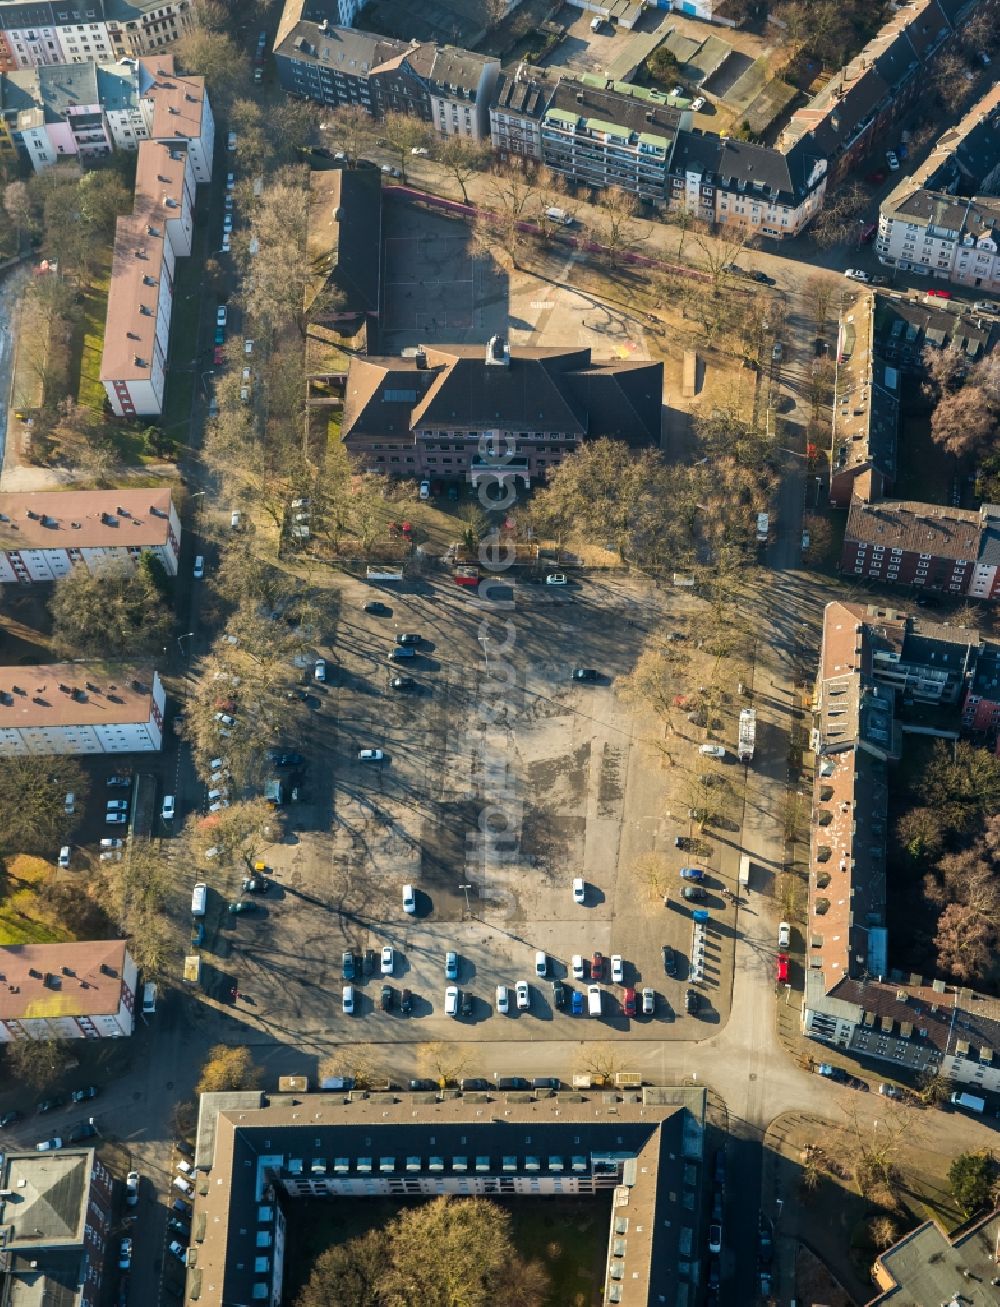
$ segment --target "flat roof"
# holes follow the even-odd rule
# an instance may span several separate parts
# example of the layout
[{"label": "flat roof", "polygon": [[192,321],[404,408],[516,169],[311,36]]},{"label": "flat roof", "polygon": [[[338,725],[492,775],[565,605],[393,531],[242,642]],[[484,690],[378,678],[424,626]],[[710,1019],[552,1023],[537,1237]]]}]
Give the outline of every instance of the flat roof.
[{"label": "flat roof", "polygon": [[201,76],[190,76],[175,72],[173,56],[165,53],[141,58],[138,62],[143,74],[151,79],[145,90],[153,105],[153,114],[151,136],[166,141],[172,138],[188,140],[200,137],[205,93],[205,79]]},{"label": "flat roof", "polygon": [[153,547],[165,545],[169,541],[172,495],[169,487],[138,488],[0,493],[0,550],[121,547]]},{"label": "flat roof", "polygon": [[147,722],[150,716],[153,685],[156,673],[151,665],[104,663],[95,661],[0,667],[0,731],[68,727],[102,726]]},{"label": "flat roof", "polygon": [[91,1171],[94,1155],[91,1147],[56,1150],[41,1154],[35,1151],[9,1152],[3,1162],[2,1185],[9,1196],[1,1199],[2,1209],[1,1222],[8,1233],[6,1247],[23,1251],[30,1247],[56,1248],[79,1245],[83,1238]]},{"label": "flat roof", "polygon": [[[908,1307],[939,1307],[943,1303],[979,1301],[979,1289],[984,1291],[984,1303],[993,1296],[984,1290],[996,1282],[997,1266],[995,1259],[1000,1232],[1000,1207],[985,1217],[950,1238],[934,1221],[921,1225],[879,1256],[875,1266],[875,1279],[885,1291],[872,1299],[869,1305],[892,1303],[904,1304]],[[962,1298],[956,1292],[956,1285],[961,1285]]]},{"label": "flat roof", "polygon": [[16,945],[0,948],[0,1020],[35,1019],[100,1015],[119,1011],[127,943],[121,940]]}]

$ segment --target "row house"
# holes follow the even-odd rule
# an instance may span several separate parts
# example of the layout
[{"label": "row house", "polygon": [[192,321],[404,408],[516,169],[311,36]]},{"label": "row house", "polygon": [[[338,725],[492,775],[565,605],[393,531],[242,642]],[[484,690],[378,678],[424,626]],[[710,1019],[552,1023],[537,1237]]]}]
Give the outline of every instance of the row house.
[{"label": "row house", "polygon": [[0,667],[0,758],[24,756],[121,754],[159,751],[162,745],[166,693],[157,672],[153,668],[103,663],[75,662],[32,666]]},{"label": "row house", "polygon": [[497,469],[497,460],[485,450],[506,450],[501,470],[526,482],[543,477],[586,440],[604,436],[640,446],[658,445],[662,399],[662,364],[625,361],[593,363],[590,348],[509,348],[504,340],[495,336],[485,345],[420,346],[411,358],[352,357],[347,382],[341,435],[352,457],[363,467],[389,476],[438,478],[471,482]]},{"label": "row house", "polygon": [[275,45],[281,42],[288,31],[301,21],[318,25],[324,22],[345,27],[351,27],[367,0],[285,0],[279,21]]},{"label": "row house", "polygon": [[926,702],[954,703],[980,652],[977,634],[923,623],[881,607],[833,602],[825,609],[811,743],[816,761],[812,806],[804,994],[801,1019],[804,1033],[821,1044],[858,1057],[880,1059],[914,1074],[941,1074],[959,1087],[1000,1090],[1000,1001],[889,968],[885,862],[888,833],[888,764],[900,757],[904,735],[893,713],[897,695],[906,703],[922,682],[927,686]]},{"label": "row house", "polygon": [[869,291],[847,292],[838,329],[835,395],[833,410],[829,498],[833,506],[847,508],[855,497],[867,502],[880,499],[890,491],[897,473],[897,445],[900,410],[899,370],[883,361],[876,352],[875,329],[877,295]]},{"label": "row house", "polygon": [[74,1141],[75,1130],[64,1137],[64,1147],[42,1153],[9,1148],[0,1162],[0,1220],[4,1229],[3,1302],[11,1307],[25,1307],[29,1304],[58,1304],[62,1307],[97,1307],[108,1298],[108,1279],[114,1276],[118,1250],[115,1227],[114,1176],[92,1147]]},{"label": "row house", "polygon": [[964,698],[962,709],[962,726],[964,731],[995,746],[1000,740],[1000,644],[992,643],[985,644],[980,654]]},{"label": "row house", "polygon": [[101,65],[93,62],[45,66],[0,75],[0,114],[7,128],[13,148],[29,160],[36,173],[66,157],[80,157],[83,161],[111,153],[115,149],[136,150],[140,141],[149,137],[139,86],[139,70],[134,62]]},{"label": "row house", "polygon": [[848,172],[874,151],[884,150],[894,126],[919,99],[939,57],[952,45],[961,26],[972,14],[985,6],[988,0],[920,0],[895,11],[884,27],[852,61],[838,72],[812,100],[796,112],[780,136],[777,147],[784,152],[801,142],[807,142],[813,154],[828,160],[831,186],[842,181]]},{"label": "row house", "polygon": [[669,170],[669,207],[673,212],[682,211],[703,222],[718,225],[731,231],[780,239],[798,234],[821,209],[826,190],[826,161],[812,153],[808,145],[797,146],[786,153],[729,138],[683,129],[677,133]]},{"label": "row house", "polygon": [[1000,505],[984,505],[977,511],[912,502],[886,500],[870,503],[854,498],[849,510],[840,565],[842,574],[976,599],[995,600],[1000,596]]},{"label": "row house", "polygon": [[171,56],[156,61],[140,61],[140,75],[145,83],[150,138],[139,145],[133,213],[117,220],[100,377],[112,410],[117,416],[158,415],[163,407],[168,343],[174,291],[176,258],[190,254],[194,219],[196,184],[211,180],[214,122],[203,78],[175,75]]},{"label": "row house", "polygon": [[281,27],[274,51],[280,85],[291,94],[334,107],[355,105],[377,119],[392,111],[424,120],[441,136],[459,136],[478,141],[489,139],[489,108],[499,74],[499,61],[453,47],[415,41],[408,43],[322,22],[303,21]]},{"label": "row house", "polygon": [[88,0],[85,5],[76,0],[0,0],[0,72],[58,64],[114,61],[151,54],[171,45],[196,24],[194,0],[128,0],[128,4],[113,0]]},{"label": "row house", "polygon": [[0,987],[0,1044],[25,1039],[90,1039],[126,1037],[133,1033],[137,1006],[137,968],[124,940],[20,944],[0,948],[0,973],[5,981]]},{"label": "row house", "polygon": [[111,564],[134,566],[143,554],[153,554],[168,575],[177,575],[181,533],[180,523],[169,487],[78,490],[0,493],[0,584],[27,584],[59,580],[78,566],[97,573]]},{"label": "row house", "polygon": [[492,147],[502,161],[520,160],[541,163],[542,157],[541,121],[556,81],[545,69],[528,68],[522,63],[514,74],[500,73],[490,109],[490,134]]},{"label": "row house", "polygon": [[875,251],[882,264],[993,294],[1000,292],[1000,199],[994,194],[1000,162],[1000,83],[969,111],[961,123],[943,136],[921,167],[893,190],[881,204]]}]

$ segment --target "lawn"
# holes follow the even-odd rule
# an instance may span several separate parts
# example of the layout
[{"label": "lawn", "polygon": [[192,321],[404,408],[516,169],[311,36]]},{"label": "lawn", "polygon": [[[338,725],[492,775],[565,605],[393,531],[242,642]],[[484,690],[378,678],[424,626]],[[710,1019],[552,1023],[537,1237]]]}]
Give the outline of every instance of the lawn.
[{"label": "lawn", "polygon": [[[611,1194],[596,1196],[494,1200],[512,1215],[514,1244],[525,1259],[542,1261],[550,1277],[551,1287],[545,1307],[589,1307],[601,1303],[611,1208]],[[370,1229],[386,1225],[401,1208],[426,1200],[373,1198],[356,1201],[333,1200],[321,1202],[299,1201],[295,1221],[290,1224],[284,1300],[293,1303],[317,1256],[330,1245],[344,1243]]]},{"label": "lawn", "polygon": [[38,892],[53,875],[53,867],[43,859],[21,855],[14,858],[8,866],[4,875],[0,903],[0,946],[40,943],[60,942],[74,939],[73,934],[57,921]]},{"label": "lawn", "polygon": [[95,271],[82,297],[81,321],[74,332],[71,376],[74,382],[78,402],[83,406],[102,413],[106,393],[100,379],[100,372],[104,343],[110,274],[110,249],[106,257]]}]

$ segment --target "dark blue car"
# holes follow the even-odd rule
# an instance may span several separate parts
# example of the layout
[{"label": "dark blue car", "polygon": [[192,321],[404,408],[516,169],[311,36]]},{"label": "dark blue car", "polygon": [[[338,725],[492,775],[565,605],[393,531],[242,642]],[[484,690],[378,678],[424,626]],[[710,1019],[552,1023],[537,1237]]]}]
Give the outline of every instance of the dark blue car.
[{"label": "dark blue car", "polygon": [[572,998],[571,1007],[573,1015],[582,1015],[584,1011],[584,998],[582,992],[578,991],[573,991]]}]

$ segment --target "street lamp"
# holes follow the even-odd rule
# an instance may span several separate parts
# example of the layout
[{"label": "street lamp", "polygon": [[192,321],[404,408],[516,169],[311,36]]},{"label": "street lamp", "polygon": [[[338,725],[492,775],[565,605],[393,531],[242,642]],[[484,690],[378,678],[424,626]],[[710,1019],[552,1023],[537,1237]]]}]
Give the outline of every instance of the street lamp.
[{"label": "street lamp", "polygon": [[485,663],[486,673],[489,674],[488,649],[489,637],[485,635],[481,635],[477,637],[478,642],[482,645]]},{"label": "street lamp", "polygon": [[465,893],[467,911],[468,911],[471,916],[471,906],[469,896],[469,892],[473,886],[469,883],[462,883],[458,888]]}]

